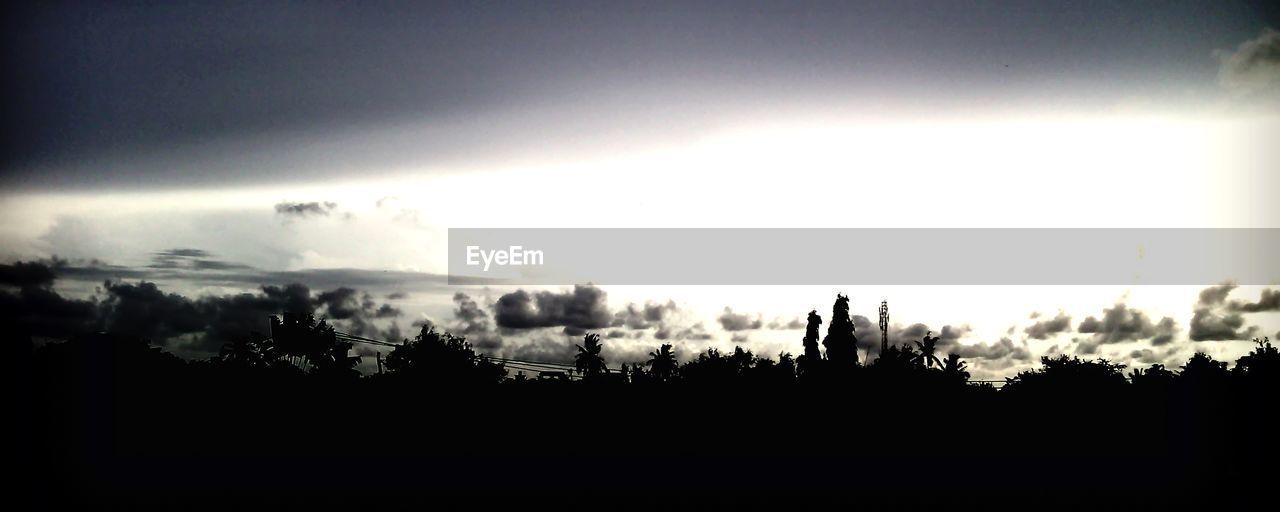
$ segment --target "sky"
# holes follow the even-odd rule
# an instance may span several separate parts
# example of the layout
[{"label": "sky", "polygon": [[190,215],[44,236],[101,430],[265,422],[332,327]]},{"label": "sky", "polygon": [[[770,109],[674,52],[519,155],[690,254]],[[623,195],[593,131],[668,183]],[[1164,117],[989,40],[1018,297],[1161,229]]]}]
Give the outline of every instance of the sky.
[{"label": "sky", "polygon": [[[994,378],[1034,365],[1041,354],[1068,353],[1143,365],[1181,361],[1198,349],[1231,360],[1250,349],[1249,337],[1277,334],[1280,318],[1268,301],[1279,282],[1189,286],[939,287],[905,286],[744,287],[614,286],[505,287],[449,286],[444,279],[448,227],[1275,227],[1274,190],[1280,190],[1280,13],[1267,1],[1034,2],[687,2],[315,3],[304,7],[248,2],[99,4],[51,3],[6,7],[0,56],[7,71],[0,172],[0,263],[39,262],[57,275],[37,282],[71,301],[95,299],[113,309],[96,320],[138,328],[195,358],[217,346],[207,317],[180,329],[154,325],[158,305],[226,313],[238,297],[281,298],[288,283],[304,284],[317,311],[368,335],[406,335],[423,321],[465,333],[484,350],[509,356],[564,358],[583,329],[603,332],[615,361],[640,356],[668,341],[684,353],[739,344],[760,354],[799,353],[802,333],[791,322],[814,308],[826,317],[837,292],[852,295],[853,313],[873,319],[859,339],[873,339],[877,304],[888,299],[903,340],[920,337],[916,323],[947,334],[947,346],[970,356],[976,375]],[[586,316],[557,317],[565,304]]]}]

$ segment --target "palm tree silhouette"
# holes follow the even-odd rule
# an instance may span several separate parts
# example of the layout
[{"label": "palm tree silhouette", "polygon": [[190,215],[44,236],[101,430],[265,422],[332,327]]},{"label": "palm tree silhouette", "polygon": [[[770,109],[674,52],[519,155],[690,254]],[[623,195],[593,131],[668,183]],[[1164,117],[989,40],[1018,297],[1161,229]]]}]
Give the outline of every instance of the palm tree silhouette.
[{"label": "palm tree silhouette", "polygon": [[600,338],[599,334],[589,333],[584,336],[584,345],[577,345],[578,353],[575,357],[575,368],[585,377],[591,377],[608,372],[605,362],[601,355],[602,346],[600,342]]},{"label": "palm tree silhouette", "polygon": [[950,353],[941,365],[945,375],[957,378],[961,380],[966,380],[971,376],[967,369],[967,363],[961,360],[960,356],[955,353]]},{"label": "palm tree silhouette", "polygon": [[931,367],[936,362],[942,367],[942,361],[937,358],[935,354],[937,341],[939,341],[940,337],[930,337],[931,331],[928,331],[924,337],[922,342],[914,342],[921,352],[914,357],[913,361]]},{"label": "palm tree silhouette", "polygon": [[658,351],[648,353],[652,357],[647,363],[651,369],[651,375],[659,381],[665,381],[669,380],[673,377],[676,366],[676,360],[670,344],[662,344]]}]

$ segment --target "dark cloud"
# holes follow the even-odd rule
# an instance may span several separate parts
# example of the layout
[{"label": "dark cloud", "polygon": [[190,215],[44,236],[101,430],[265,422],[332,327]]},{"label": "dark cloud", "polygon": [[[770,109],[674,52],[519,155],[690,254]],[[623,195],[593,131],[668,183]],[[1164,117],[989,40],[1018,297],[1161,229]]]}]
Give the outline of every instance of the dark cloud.
[{"label": "dark cloud", "polygon": [[1212,307],[1224,304],[1229,294],[1238,286],[1232,283],[1224,283],[1206,288],[1200,292],[1197,307]]},{"label": "dark cloud", "polygon": [[228,270],[251,269],[248,266],[214,259],[212,254],[207,251],[196,249],[171,249],[153,253],[150,268],[161,269],[183,269],[199,271],[208,270]]},{"label": "dark cloud", "polygon": [[474,300],[464,293],[458,292],[453,295],[455,321],[450,330],[453,334],[463,336],[477,348],[488,351],[497,350],[503,346],[503,339],[494,329],[490,314]]},{"label": "dark cloud", "polygon": [[949,343],[943,344],[940,340],[940,351],[947,354],[956,353],[963,359],[992,361],[1001,360],[1028,361],[1032,359],[1031,351],[1024,345],[1015,343],[1010,338],[1004,337],[997,342],[992,344],[982,343],[968,345],[956,343]]},{"label": "dark cloud", "polygon": [[266,334],[270,332],[268,317],[286,312],[302,314],[312,313],[314,308],[309,287],[296,283],[281,287],[275,286],[263,286],[259,293],[244,293],[222,296],[206,296],[197,300],[196,305],[207,320],[203,338],[191,348],[215,353],[225,343],[253,333]]},{"label": "dark cloud", "polygon": [[729,331],[757,330],[763,327],[763,322],[760,315],[752,316],[748,314],[740,313],[734,313],[731,308],[725,307],[724,311],[717,319],[724,330]]},{"label": "dark cloud", "polygon": [[1233,93],[1244,95],[1280,92],[1280,32],[1267,27],[1258,37],[1242,43],[1232,52],[1217,52],[1220,61],[1219,78],[1220,84]]},{"label": "dark cloud", "polygon": [[577,350],[575,344],[569,340],[538,337],[520,344],[508,347],[502,351],[505,357],[530,361],[567,364],[573,364]]},{"label": "dark cloud", "polygon": [[400,291],[396,291],[386,295],[386,300],[402,300],[408,298],[409,294],[406,292]]},{"label": "dark cloud", "polygon": [[736,333],[731,336],[731,343],[745,343],[749,341],[749,335],[746,333]]},{"label": "dark cloud", "polygon": [[449,287],[446,275],[387,270],[339,269],[312,269],[293,271],[279,271],[263,270],[232,263],[220,269],[204,269],[182,266],[175,268],[137,267],[114,265],[97,260],[70,262],[57,260],[49,263],[50,267],[55,269],[59,279],[95,283],[110,280],[114,281],[133,280],[159,281],[182,280],[196,285],[217,286],[246,286],[255,287],[265,283],[283,285],[290,283],[308,283],[312,286],[323,289],[343,287],[366,288],[393,288],[411,286],[423,292],[453,290]]},{"label": "dark cloud", "polygon": [[787,321],[781,318],[776,318],[767,325],[767,328],[773,330],[793,330],[804,329],[806,326],[806,322],[798,317],[793,317],[791,320]]},{"label": "dark cloud", "polygon": [[1235,284],[1227,283],[1204,289],[1200,294],[1190,322],[1189,337],[1194,341],[1210,341],[1247,339],[1257,332],[1257,327],[1245,327],[1245,318],[1225,299],[1236,288]]},{"label": "dark cloud", "polygon": [[[269,333],[269,316],[289,312],[312,314],[318,310],[332,316],[335,327],[354,334],[387,339],[400,339],[399,328],[393,323],[389,330],[378,329],[373,320],[399,317],[401,311],[385,304],[378,306],[367,295],[346,287],[324,292],[313,298],[309,287],[299,284],[261,286],[258,292],[192,298],[164,291],[154,282],[104,281],[98,291],[101,296],[87,300],[67,299],[53,290],[50,275],[59,276],[60,269],[69,268],[56,261],[52,263],[36,262],[0,266],[0,277],[10,286],[21,284],[16,293],[0,288],[0,320],[9,329],[35,336],[61,339],[77,334],[102,330],[143,338],[185,356],[201,358],[216,354],[225,343],[255,333]],[[206,254],[194,251],[174,255],[197,257]]]},{"label": "dark cloud", "polygon": [[103,284],[108,295],[103,304],[104,330],[118,334],[138,337],[161,343],[182,335],[204,332],[208,324],[207,312],[190,299],[177,294],[163,292],[154,283],[142,282],[135,284],[108,282]]},{"label": "dark cloud", "polygon": [[1132,351],[1127,355],[1131,361],[1141,363],[1146,365],[1161,364],[1169,365],[1170,363],[1177,364],[1177,351],[1176,347],[1172,347],[1159,351],[1147,348]]},{"label": "dark cloud", "polygon": [[661,341],[677,341],[681,340],[704,341],[710,340],[714,338],[710,333],[706,332],[704,325],[700,322],[691,326],[684,327],[673,325],[664,325],[654,332],[654,338]]},{"label": "dark cloud", "polygon": [[563,327],[566,334],[576,335],[591,329],[599,329],[612,326],[614,315],[608,310],[606,293],[597,287],[589,285],[575,285],[574,289],[560,292],[542,291],[532,293],[521,290],[501,296],[495,305],[495,319],[499,327],[514,330],[553,327]]},{"label": "dark cloud", "polygon": [[[916,341],[921,341],[926,333],[933,332],[934,336],[939,337],[938,345],[939,349],[950,345],[957,344],[960,338],[970,331],[969,326],[959,326],[945,325],[940,329],[934,329],[922,323],[916,323],[906,326],[899,324],[890,324],[888,331],[890,344],[895,345],[911,344]],[[855,327],[855,333],[858,339],[857,348],[874,357],[879,354],[881,342],[881,335],[878,320],[874,322],[862,315],[853,315],[852,320]]]},{"label": "dark cloud", "polygon": [[1231,313],[1223,314],[1207,308],[1196,309],[1190,323],[1190,338],[1194,341],[1216,341],[1248,339],[1257,332],[1257,328],[1252,326],[1245,328],[1245,319],[1239,313]]},{"label": "dark cloud", "polygon": [[1102,343],[1092,338],[1073,338],[1072,340],[1076,345],[1075,354],[1080,355],[1095,355],[1097,354]]},{"label": "dark cloud", "polygon": [[172,250],[151,253],[151,264],[147,266],[152,269],[187,270],[248,270],[250,266],[237,264],[227,261],[215,260],[210,251],[203,251],[196,248],[172,248]]},{"label": "dark cloud", "polygon": [[1230,305],[1230,309],[1237,312],[1248,313],[1275,311],[1280,311],[1280,290],[1272,289],[1264,289],[1258,301],[1253,303],[1233,301]]},{"label": "dark cloud", "polygon": [[362,303],[358,298],[358,291],[351,288],[342,287],[334,290],[320,293],[315,300],[316,304],[324,308],[329,318],[340,320],[348,319],[360,313],[362,309],[372,308],[374,304],[367,302]]},{"label": "dark cloud", "polygon": [[1071,317],[1061,312],[1051,320],[1040,321],[1024,329],[1024,333],[1033,339],[1044,340],[1056,334],[1066,332],[1070,330]]},{"label": "dark cloud", "polygon": [[615,313],[612,327],[625,327],[629,329],[647,329],[657,327],[667,322],[681,311],[674,301],[669,300],[665,303],[647,302],[642,306],[632,303]]},{"label": "dark cloud", "polygon": [[360,336],[378,338],[389,340],[398,340],[402,337],[397,324],[392,324],[396,332],[389,332],[378,327],[375,321],[379,319],[390,319],[402,316],[402,311],[388,304],[378,304],[369,293],[363,292],[347,287],[340,287],[334,290],[322,292],[316,296],[313,302],[326,317],[339,329]]},{"label": "dark cloud", "polygon": [[77,334],[96,330],[101,326],[96,302],[64,298],[51,289],[55,279],[56,260],[53,264],[41,262],[19,262],[12,264],[0,264],[0,301],[0,328],[6,332],[39,337],[62,339]]},{"label": "dark cloud", "polygon": [[[938,95],[984,101],[995,91],[1006,102],[1034,102],[1069,90],[1048,91],[1037,79],[1070,70],[1095,84],[1089,94],[1126,96],[1155,82],[1131,79],[1132,62],[1176,89],[1200,70],[1184,64],[1204,58],[1203,41],[1234,37],[1234,28],[1251,22],[1242,6],[1202,1],[1163,3],[1156,18],[1144,3],[1122,2],[1102,10],[1069,3],[1014,9],[975,9],[962,2],[938,2],[926,9],[913,2],[888,2],[871,9],[861,2],[818,2],[799,8],[715,2],[556,3],[551,7],[521,3],[494,5],[413,2],[390,9],[352,9],[346,2],[234,3],[181,2],[158,9],[149,2],[21,2],[8,10],[0,41],[8,78],[3,129],[8,139],[0,164],[47,183],[77,183],[68,172],[47,173],[29,162],[87,161],[99,166],[105,157],[167,153],[195,145],[223,157],[206,172],[175,172],[172,166],[120,166],[109,173],[83,173],[89,187],[107,181],[223,184],[230,178],[257,180],[326,176],[323,164],[335,160],[361,171],[447,152],[454,158],[474,158],[482,147],[545,146],[561,137],[606,142],[623,126],[638,139],[693,124],[720,125],[737,104],[830,96],[832,90],[900,89],[911,99]],[[431,119],[431,131],[371,145],[359,139],[351,152],[298,142],[298,137],[319,132],[347,135],[352,127],[382,126]],[[243,165],[243,148],[274,145],[308,157],[302,165]],[[680,118],[661,108],[673,105],[686,115]],[[566,114],[532,116],[540,110]]]},{"label": "dark cloud", "polygon": [[17,262],[13,264],[0,264],[0,284],[18,287],[27,287],[31,286],[40,287],[51,285],[55,278],[53,268],[48,264],[37,262]]},{"label": "dark cloud", "polygon": [[1152,345],[1162,345],[1171,342],[1178,329],[1176,323],[1172,318],[1164,317],[1158,323],[1151,320],[1144,312],[1129,308],[1123,303],[1117,303],[1111,308],[1104,309],[1101,319],[1091,316],[1080,322],[1076,332],[1084,334],[1092,334],[1092,339],[1082,342],[1091,346],[1129,341],[1151,340]]},{"label": "dark cloud", "polygon": [[286,216],[303,217],[313,215],[328,216],[338,205],[333,202],[316,202],[282,202],[275,205],[275,213]]}]

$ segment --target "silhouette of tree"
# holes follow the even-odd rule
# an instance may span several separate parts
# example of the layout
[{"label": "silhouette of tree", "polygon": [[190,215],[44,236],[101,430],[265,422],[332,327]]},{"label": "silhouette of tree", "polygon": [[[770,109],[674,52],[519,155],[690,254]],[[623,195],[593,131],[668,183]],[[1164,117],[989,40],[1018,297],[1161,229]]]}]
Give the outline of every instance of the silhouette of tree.
[{"label": "silhouette of tree", "polygon": [[602,347],[599,334],[589,333],[584,336],[584,341],[583,345],[577,345],[578,353],[575,357],[575,368],[586,378],[593,378],[597,376],[608,372],[605,361],[601,355]]},{"label": "silhouette of tree", "polygon": [[960,356],[955,353],[950,353],[947,357],[941,364],[944,375],[963,382],[969,380],[970,374],[967,370],[967,363],[961,360]]},{"label": "silhouette of tree", "polygon": [[1253,342],[1258,345],[1255,349],[1248,354],[1238,359],[1234,371],[1244,377],[1256,379],[1266,377],[1274,378],[1280,374],[1280,352],[1270,342],[1268,336],[1261,339],[1254,338]]},{"label": "silhouette of tree", "polygon": [[316,320],[312,314],[301,314],[285,313],[282,318],[270,316],[272,347],[283,357],[287,358],[298,367],[308,370],[320,367],[327,373],[337,370],[353,368],[358,359],[352,361],[346,354],[352,347],[351,343],[338,341],[333,327],[324,320]]},{"label": "silhouette of tree", "polygon": [[1226,362],[1217,361],[1207,354],[1202,352],[1196,352],[1183,367],[1179,375],[1180,380],[1201,384],[1210,384],[1224,381],[1228,375]]},{"label": "silhouette of tree", "polygon": [[809,374],[816,373],[822,361],[822,356],[819,347],[819,331],[822,320],[814,309],[808,314],[806,332],[802,342],[804,348],[804,352],[800,357],[798,363],[798,370],[800,374]]},{"label": "silhouette of tree", "polygon": [[250,335],[237,338],[223,345],[217,357],[215,358],[216,362],[226,365],[244,368],[253,368],[266,366],[269,355],[272,352],[268,346],[271,340],[261,337],[257,332]]},{"label": "silhouette of tree", "polygon": [[838,367],[849,367],[857,364],[858,360],[856,344],[857,340],[854,332],[855,328],[849,313],[849,297],[839,293],[834,304],[831,322],[828,327],[828,332],[822,343],[826,350],[827,360]]},{"label": "silhouette of tree", "polygon": [[1105,359],[1085,360],[1065,355],[1060,355],[1052,358],[1047,356],[1041,358],[1042,368],[1021,372],[1014,377],[1006,379],[1006,384],[1002,391],[1013,393],[1041,393],[1047,395],[1063,395],[1071,393],[1085,393],[1103,391],[1113,391],[1122,387],[1127,383],[1122,372],[1126,365],[1112,363]]},{"label": "silhouette of tree", "polygon": [[1136,387],[1144,389],[1156,389],[1161,390],[1166,389],[1174,380],[1178,375],[1174,372],[1169,370],[1161,364],[1154,364],[1146,370],[1140,369],[1135,369],[1130,373],[1129,378],[1130,382]]},{"label": "silhouette of tree", "polygon": [[359,373],[355,368],[361,357],[348,355],[353,347],[351,342],[339,341],[334,338],[331,343],[326,344],[318,355],[312,358],[313,374],[329,377],[343,377],[347,378],[358,377]]},{"label": "silhouette of tree", "polygon": [[420,381],[449,382],[464,384],[496,384],[504,379],[507,370],[502,364],[491,362],[487,357],[477,354],[464,338],[435,331],[434,326],[424,325],[416,337],[395,348],[386,358],[385,364],[389,376],[396,378],[407,378]]},{"label": "silhouette of tree", "polygon": [[645,371],[643,365],[637,363],[631,367],[629,378],[628,380],[633,383],[647,383],[649,380],[649,376]]},{"label": "silhouette of tree", "polygon": [[666,382],[671,380],[674,376],[677,364],[672,345],[668,344],[662,344],[657,352],[649,352],[650,358],[647,363],[650,368],[650,375],[656,380],[660,382]]},{"label": "silhouette of tree", "polygon": [[931,331],[928,331],[921,342],[914,342],[920,351],[913,359],[914,363],[923,365],[931,368],[935,361],[940,367],[943,363],[935,356],[936,346],[939,337],[930,337]]},{"label": "silhouette of tree", "polygon": [[774,368],[774,374],[781,380],[785,382],[793,382],[797,376],[797,363],[791,354],[786,352],[780,352],[778,361]]}]

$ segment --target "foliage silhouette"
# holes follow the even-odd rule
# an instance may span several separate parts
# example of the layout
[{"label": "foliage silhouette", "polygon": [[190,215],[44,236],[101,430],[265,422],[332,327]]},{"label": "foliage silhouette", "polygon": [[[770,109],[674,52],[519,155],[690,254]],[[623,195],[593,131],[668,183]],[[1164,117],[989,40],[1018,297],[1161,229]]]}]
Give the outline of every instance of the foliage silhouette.
[{"label": "foliage silhouette", "polygon": [[601,354],[602,347],[599,334],[589,333],[584,336],[583,345],[577,345],[578,353],[575,357],[575,368],[579,372],[586,378],[594,378],[609,372],[605,362]]},{"label": "foliage silhouette", "polygon": [[801,375],[815,373],[819,372],[822,362],[822,355],[819,348],[819,331],[822,321],[821,317],[817,314],[816,310],[811,310],[808,315],[805,335],[802,341],[804,351],[798,362],[798,369]]},{"label": "foliage silhouette", "polygon": [[386,376],[394,380],[406,380],[464,385],[490,385],[499,383],[505,378],[506,370],[502,364],[490,361],[487,357],[477,354],[464,338],[436,331],[433,325],[424,325],[414,339],[406,341],[391,352],[385,359]]},{"label": "foliage silhouette", "polygon": [[837,368],[846,368],[858,364],[857,349],[857,340],[854,332],[855,328],[850,316],[849,299],[846,295],[839,294],[833,306],[831,322],[828,326],[828,332],[822,343],[826,350],[826,359]]},{"label": "foliage silhouette", "polygon": [[656,352],[649,352],[650,359],[646,362],[650,369],[649,375],[655,380],[661,382],[667,382],[674,378],[677,368],[677,361],[671,344],[662,344]]}]

